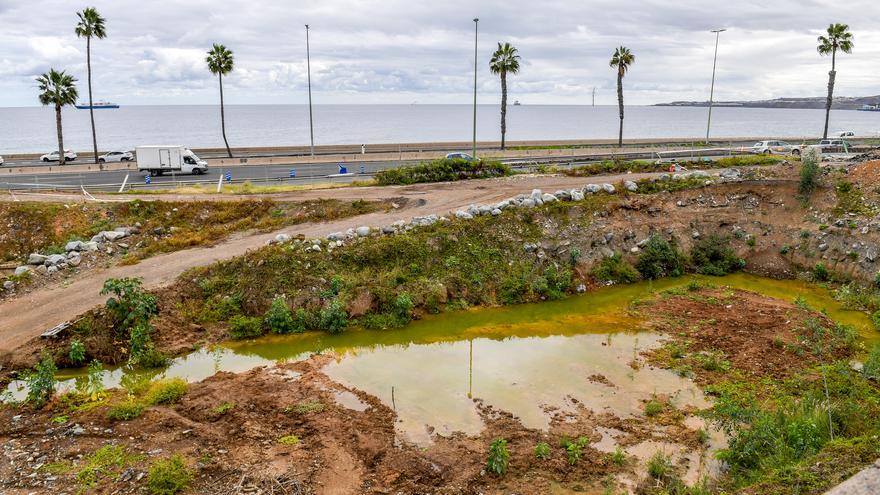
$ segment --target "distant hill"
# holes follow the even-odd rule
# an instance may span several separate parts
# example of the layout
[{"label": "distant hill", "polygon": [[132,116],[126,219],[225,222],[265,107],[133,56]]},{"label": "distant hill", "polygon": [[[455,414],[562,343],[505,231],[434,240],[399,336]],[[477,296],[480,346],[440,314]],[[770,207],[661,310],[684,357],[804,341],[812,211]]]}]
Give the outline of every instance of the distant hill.
[{"label": "distant hill", "polygon": [[[771,108],[818,109],[825,109],[826,96],[819,97],[780,98],[765,100],[743,101],[715,101],[712,106],[721,107]],[[861,97],[833,97],[832,109],[847,109],[851,110],[858,109],[865,105],[880,105],[880,95]],[[661,103],[654,106],[708,107],[709,101],[675,101],[668,103]]]}]

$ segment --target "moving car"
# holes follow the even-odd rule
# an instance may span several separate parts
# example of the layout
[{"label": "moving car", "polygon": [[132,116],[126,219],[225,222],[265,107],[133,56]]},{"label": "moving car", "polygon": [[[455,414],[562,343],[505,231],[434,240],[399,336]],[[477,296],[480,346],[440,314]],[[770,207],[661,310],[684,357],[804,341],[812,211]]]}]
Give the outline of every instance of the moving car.
[{"label": "moving car", "polygon": [[800,155],[801,151],[800,146],[788,143],[784,141],[772,140],[764,140],[754,144],[749,151],[755,154],[785,154]]},{"label": "moving car", "polygon": [[471,155],[466,153],[460,152],[456,152],[454,153],[448,153],[445,158],[448,159],[459,159],[467,161],[474,161],[478,160]]},{"label": "moving car", "polygon": [[[59,152],[56,150],[43,155],[39,158],[43,162],[60,161],[59,156]],[[64,153],[64,157],[65,161],[74,161],[77,157],[76,153],[69,149],[65,149]]]},{"label": "moving car", "polygon": [[132,161],[134,157],[131,151],[111,151],[99,157],[98,161],[102,163],[109,162],[123,162]]},{"label": "moving car", "polygon": [[179,145],[151,145],[136,147],[136,152],[138,171],[145,171],[154,176],[160,176],[165,172],[188,173],[199,175],[207,172],[208,164],[189,149]]}]

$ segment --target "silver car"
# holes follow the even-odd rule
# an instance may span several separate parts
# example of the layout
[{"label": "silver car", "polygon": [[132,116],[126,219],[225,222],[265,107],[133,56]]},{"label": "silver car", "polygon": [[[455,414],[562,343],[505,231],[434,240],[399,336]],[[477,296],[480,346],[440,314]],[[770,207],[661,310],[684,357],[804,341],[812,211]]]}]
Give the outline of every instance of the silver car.
[{"label": "silver car", "polygon": [[100,163],[113,162],[126,162],[134,160],[133,154],[129,151],[111,151],[99,157],[98,160]]},{"label": "silver car", "polygon": [[765,140],[755,143],[749,150],[750,152],[756,154],[783,154],[800,155],[801,151],[800,146],[791,144],[784,141],[774,140]]}]

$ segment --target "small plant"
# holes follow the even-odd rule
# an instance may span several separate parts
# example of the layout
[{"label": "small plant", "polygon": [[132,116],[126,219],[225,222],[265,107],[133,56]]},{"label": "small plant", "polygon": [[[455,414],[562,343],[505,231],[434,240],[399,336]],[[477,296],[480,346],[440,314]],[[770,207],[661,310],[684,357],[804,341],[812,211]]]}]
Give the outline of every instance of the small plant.
[{"label": "small plant", "polygon": [[141,416],[144,410],[144,406],[143,405],[132,400],[128,400],[128,401],[117,404],[110,408],[107,415],[108,419],[116,421],[129,421]]},{"label": "small plant", "polygon": [[604,282],[611,282],[627,284],[632,283],[638,280],[639,274],[632,266],[624,260],[620,254],[616,253],[611,256],[604,257],[592,271],[591,275],[598,280]]},{"label": "small plant", "polygon": [[187,382],[181,378],[174,378],[156,381],[152,384],[147,393],[145,399],[146,403],[152,405],[169,405],[177,403],[186,394],[188,387]]},{"label": "small plant", "polygon": [[303,401],[293,406],[289,406],[285,408],[285,412],[289,413],[292,412],[298,414],[303,414],[318,413],[323,412],[325,406],[321,403],[316,401]]},{"label": "small plant", "polygon": [[97,400],[102,394],[104,390],[103,377],[104,370],[101,362],[97,360],[93,360],[89,365],[85,391],[91,401]]},{"label": "small plant", "polygon": [[694,356],[701,368],[707,371],[716,372],[728,371],[730,367],[730,363],[725,358],[724,353],[720,352],[703,352],[699,353]]},{"label": "small plant", "polygon": [[813,271],[813,278],[818,281],[828,281],[830,276],[828,270],[824,264],[820,262],[815,265]]},{"label": "small plant", "polygon": [[879,289],[880,289],[880,272],[878,272],[875,276],[873,282],[874,288]]},{"label": "small plant", "polygon": [[342,333],[348,325],[348,316],[345,310],[343,303],[335,297],[326,308],[321,311],[320,316],[320,323],[321,329],[329,333],[334,334]]},{"label": "small plant", "polygon": [[812,149],[808,149],[801,155],[801,165],[799,190],[800,194],[807,198],[811,195],[818,185],[819,165],[819,160],[818,153]]},{"label": "small plant", "polygon": [[573,442],[564,437],[561,441],[562,446],[566,449],[567,460],[570,465],[574,465],[578,463],[581,458],[584,447],[585,449],[589,444],[589,438],[582,436]]},{"label": "small plant", "polygon": [[779,251],[781,255],[785,255],[789,253],[791,249],[792,248],[788,245],[783,245],[780,249],[780,251]]},{"label": "small plant", "polygon": [[611,459],[614,464],[618,466],[624,465],[626,461],[626,454],[624,450],[618,445],[615,450],[611,455]]},{"label": "small plant", "polygon": [[871,319],[875,329],[880,330],[880,310],[877,310],[879,311],[875,311],[871,316]]},{"label": "small plant", "polygon": [[755,237],[749,237],[746,242],[746,244],[750,247],[755,247],[756,245],[756,241]]},{"label": "small plant", "polygon": [[394,313],[396,318],[402,323],[408,323],[412,318],[412,311],[414,304],[409,294],[405,293],[401,293],[396,298],[394,304]]},{"label": "small plant", "polygon": [[863,372],[866,377],[880,382],[880,344],[875,344],[866,359],[863,366]]},{"label": "small plant", "polygon": [[540,460],[545,460],[549,458],[551,453],[549,445],[545,442],[540,442],[535,446],[534,453],[535,457]]},{"label": "small plant", "polygon": [[264,323],[270,332],[278,334],[283,334],[292,333],[298,331],[302,331],[302,329],[298,328],[290,310],[283,297],[279,296],[274,298],[269,308],[264,317]]},{"label": "small plant", "polygon": [[127,329],[139,323],[145,323],[158,312],[157,301],[156,297],[144,291],[141,279],[135,278],[112,278],[105,281],[101,294],[110,294],[114,295],[106,303],[107,308],[121,328]]},{"label": "small plant", "polygon": [[278,439],[278,443],[284,445],[296,445],[300,443],[300,438],[295,435],[286,435]]},{"label": "small plant", "polygon": [[259,337],[263,334],[262,323],[259,318],[241,315],[237,315],[232,317],[229,323],[230,326],[229,331],[230,337],[237,340],[247,339]]},{"label": "small plant", "polygon": [[671,460],[663,452],[657,451],[649,460],[647,464],[647,468],[649,476],[656,480],[663,480],[668,477],[672,469]]},{"label": "small plant", "polygon": [[488,471],[497,475],[502,475],[507,471],[509,463],[509,454],[506,440],[502,438],[497,438],[490,445],[487,461],[487,469]]},{"label": "small plant", "polygon": [[707,444],[710,439],[710,435],[705,429],[701,428],[697,430],[696,435],[697,442],[703,445]]},{"label": "small plant", "polygon": [[663,404],[655,398],[645,403],[644,410],[646,416],[651,417],[656,416],[662,412],[664,408]]},{"label": "small plant", "polygon": [[156,461],[150,466],[147,478],[147,487],[151,494],[156,495],[173,495],[182,491],[188,486],[194,476],[187,467],[183,457],[179,454],[175,454],[167,459],[161,459]]},{"label": "small plant", "polygon": [[83,493],[87,492],[89,488],[95,487],[101,477],[115,478],[126,466],[140,459],[138,456],[128,454],[124,446],[105,445],[92,454],[85,458],[83,467],[77,472],[75,478],[80,488],[79,493]]},{"label": "small plant", "polygon": [[44,351],[39,362],[35,365],[34,370],[26,373],[24,379],[27,385],[28,392],[26,400],[36,408],[41,408],[54,394],[56,382],[55,378],[55,374],[57,370],[53,358],[49,353]]},{"label": "small plant", "polygon": [[683,273],[683,262],[681,254],[674,245],[657,235],[653,235],[644,247],[642,252],[636,264],[636,268],[641,274],[643,278],[652,280],[668,276],[674,277],[679,276]]},{"label": "small plant", "polygon": [[85,360],[86,352],[85,345],[78,339],[72,339],[70,345],[70,347],[68,355],[73,365],[78,365],[82,364]]},{"label": "small plant", "polygon": [[219,415],[223,415],[235,408],[235,403],[231,402],[225,402],[213,408],[212,412]]},{"label": "small plant", "polygon": [[69,417],[65,415],[61,415],[52,418],[51,422],[55,424],[63,424],[67,422],[69,418]]}]

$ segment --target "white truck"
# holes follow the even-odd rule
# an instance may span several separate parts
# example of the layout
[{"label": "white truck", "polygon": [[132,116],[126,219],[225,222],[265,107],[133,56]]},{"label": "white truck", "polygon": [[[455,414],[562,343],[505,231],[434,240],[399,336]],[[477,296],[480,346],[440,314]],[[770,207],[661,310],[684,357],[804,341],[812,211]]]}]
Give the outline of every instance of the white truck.
[{"label": "white truck", "polygon": [[183,146],[175,145],[136,146],[136,159],[139,172],[147,172],[154,176],[160,176],[166,172],[170,172],[199,175],[207,172],[208,166],[207,162],[201,159],[189,149]]}]

